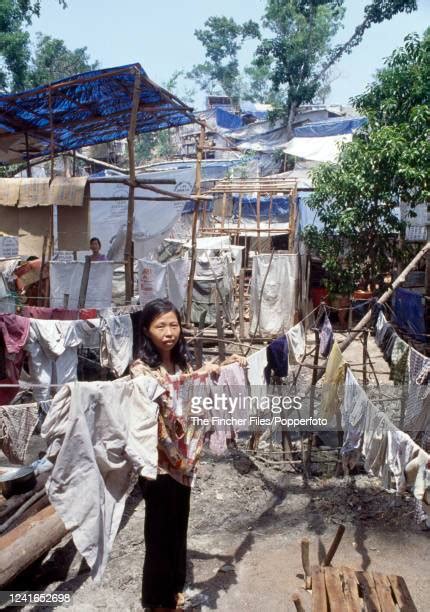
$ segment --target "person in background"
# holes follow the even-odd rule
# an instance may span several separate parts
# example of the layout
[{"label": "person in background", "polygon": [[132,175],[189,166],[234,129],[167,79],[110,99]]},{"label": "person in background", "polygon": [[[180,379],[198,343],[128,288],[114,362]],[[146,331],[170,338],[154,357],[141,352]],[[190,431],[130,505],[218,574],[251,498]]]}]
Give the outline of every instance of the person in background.
[{"label": "person in background", "polygon": [[[196,467],[203,443],[203,439],[198,430],[188,432],[186,423],[175,412],[171,396],[167,391],[158,400],[159,412],[158,473],[156,480],[146,480],[140,477],[140,483],[146,503],[144,533],[146,551],[143,573],[142,604],[144,608],[156,612],[167,612],[183,610],[184,602],[183,592],[186,578],[186,558],[188,522],[190,507],[190,495]],[[172,303],[166,300],[157,299],[145,304],[142,313],[142,338],[140,356],[130,366],[131,377],[147,374],[152,377],[164,387],[170,375],[181,373],[181,378],[193,377],[189,351],[183,334],[179,312]],[[193,374],[218,375],[219,365],[207,363]],[[189,460],[184,445],[186,440],[195,447],[194,461]],[[246,359],[233,354],[224,364],[237,362],[244,367]]]},{"label": "person in background", "polygon": [[101,247],[101,243],[99,239],[100,238],[94,237],[90,239],[90,249],[92,253],[91,257],[91,261],[105,261],[107,260],[106,256],[100,253]]}]

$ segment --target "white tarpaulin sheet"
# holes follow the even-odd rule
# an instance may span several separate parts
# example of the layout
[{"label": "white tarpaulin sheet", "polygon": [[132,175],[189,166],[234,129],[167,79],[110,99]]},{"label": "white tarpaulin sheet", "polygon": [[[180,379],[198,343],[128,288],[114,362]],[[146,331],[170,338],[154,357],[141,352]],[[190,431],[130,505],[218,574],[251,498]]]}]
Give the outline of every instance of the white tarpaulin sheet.
[{"label": "white tarpaulin sheet", "polygon": [[343,135],[320,137],[295,137],[283,149],[285,153],[304,159],[325,162],[336,162],[338,158],[341,144],[352,141],[352,134],[343,134]]},{"label": "white tarpaulin sheet", "polygon": [[169,299],[179,310],[183,306],[185,299],[189,274],[190,263],[189,259],[179,258],[168,262],[165,264],[150,260],[138,260],[139,290],[140,304],[143,305],[150,301],[158,298],[163,299]]},{"label": "white tarpaulin sheet", "polygon": [[[293,324],[296,298],[296,281],[298,273],[298,260],[296,254],[275,254],[270,264],[271,254],[254,255],[253,262],[250,295],[250,300],[252,315],[250,330],[253,334],[257,324],[260,309],[259,326],[260,333],[264,335],[273,335],[285,333]],[[267,277],[265,283],[264,281],[267,272]],[[262,295],[260,308],[260,297]]]},{"label": "white tarpaulin sheet", "polygon": [[[55,261],[50,263],[50,303],[51,307],[60,308],[64,306],[64,294],[69,295],[68,308],[73,309],[78,307],[79,296],[84,266],[84,262],[59,262]],[[85,305],[86,308],[107,308],[111,306],[112,300],[112,289],[113,267],[112,262],[105,262],[91,262]]]},{"label": "white tarpaulin sheet", "polygon": [[[101,183],[93,182],[91,186],[91,198],[104,197],[124,198],[116,201],[103,201],[91,200],[90,215],[91,235],[100,238],[102,245],[102,252],[108,254],[108,258],[117,261],[123,259],[124,252],[128,202],[128,186],[118,183]],[[160,201],[143,201],[135,200],[134,229],[133,238],[143,240],[151,239],[158,245],[169,233],[179,218],[186,202],[185,200]],[[166,172],[147,172],[137,177],[144,180],[168,179],[175,180],[176,184],[157,186],[163,190],[187,196],[191,194],[195,180],[195,168],[187,168],[173,170]],[[135,197],[158,197],[154,192],[138,187],[135,191]]]}]

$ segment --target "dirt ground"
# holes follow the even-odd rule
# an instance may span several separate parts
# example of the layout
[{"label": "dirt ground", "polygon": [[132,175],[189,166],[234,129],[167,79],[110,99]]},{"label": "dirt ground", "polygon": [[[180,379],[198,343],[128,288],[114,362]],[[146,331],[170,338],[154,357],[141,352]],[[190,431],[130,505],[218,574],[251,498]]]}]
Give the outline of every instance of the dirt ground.
[{"label": "dirt ground", "polygon": [[[304,591],[299,541],[305,536],[311,541],[311,564],[322,559],[340,523],[346,525],[346,532],[332,564],[402,575],[406,581],[419,611],[426,612],[430,609],[430,532],[422,530],[415,520],[415,502],[410,496],[402,497],[382,491],[378,480],[363,474],[350,478],[315,477],[306,485],[300,474],[287,464],[273,465],[258,457],[250,458],[243,449],[230,451],[228,455],[218,458],[205,454],[199,468],[199,477],[193,493],[188,545],[189,553],[187,609],[204,612],[215,610],[234,612],[239,610],[281,612],[295,610],[290,597],[295,592],[299,592],[306,610],[310,610],[310,595]],[[15,590],[67,591],[73,595],[73,605],[64,609],[88,612],[99,609],[133,611],[142,609],[139,602],[144,551],[143,527],[145,511],[139,488],[135,488],[128,500],[122,524],[101,584],[96,586],[90,578],[88,568],[76,551],[70,537],[64,540],[41,561],[31,567],[9,588]],[[389,373],[372,340],[369,346],[375,362],[375,370]],[[362,347],[358,342],[346,353],[350,363],[360,363]]]},{"label": "dirt ground", "polygon": [[[421,530],[414,520],[414,503],[412,499],[396,497],[381,490],[377,481],[361,474],[354,479],[314,479],[305,487],[301,476],[286,467],[278,469],[250,459],[237,450],[224,459],[205,457],[200,467],[200,477],[193,493],[191,519],[189,534],[188,609],[205,612],[211,610],[234,612],[241,609],[257,612],[266,611],[280,612],[292,610],[291,595],[298,590],[305,605],[310,609],[310,596],[303,590],[300,539],[307,536],[311,542],[311,562],[316,564],[330,544],[338,524],[345,523],[346,532],[333,563],[397,574],[404,576],[419,610],[425,612],[429,609],[430,585],[428,574],[430,559],[430,533]],[[115,542],[107,569],[100,585],[95,585],[70,539],[62,542],[40,563],[27,570],[10,588],[16,590],[66,591],[74,595],[71,610],[90,611],[99,609],[114,610],[141,610],[139,600],[144,550],[143,533],[144,505],[137,487],[128,501],[122,526]]]}]

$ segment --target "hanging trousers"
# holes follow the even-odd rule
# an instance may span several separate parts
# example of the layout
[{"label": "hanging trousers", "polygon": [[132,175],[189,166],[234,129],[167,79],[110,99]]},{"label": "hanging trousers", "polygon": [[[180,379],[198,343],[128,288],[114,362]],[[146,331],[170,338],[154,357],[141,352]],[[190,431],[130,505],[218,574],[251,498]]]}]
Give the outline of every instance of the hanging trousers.
[{"label": "hanging trousers", "polygon": [[142,607],[159,607],[176,608],[176,594],[183,591],[186,578],[186,566],[187,534],[190,504],[190,488],[179,483],[169,475],[159,475],[156,480],[152,481],[140,478],[140,483],[146,504],[145,513],[144,534],[146,550],[143,571],[142,596]]}]

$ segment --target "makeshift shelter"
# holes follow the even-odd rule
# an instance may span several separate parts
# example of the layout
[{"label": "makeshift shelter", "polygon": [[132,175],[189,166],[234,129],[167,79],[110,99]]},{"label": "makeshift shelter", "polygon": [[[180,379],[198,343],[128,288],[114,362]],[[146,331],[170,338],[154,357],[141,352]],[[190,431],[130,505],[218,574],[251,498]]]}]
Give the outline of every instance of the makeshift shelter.
[{"label": "makeshift shelter", "polygon": [[128,137],[136,82],[140,84],[136,101],[136,118],[135,133],[148,132],[194,122],[190,109],[173,95],[151,81],[139,63],[118,67],[87,72],[16,94],[0,95],[0,164],[16,163],[39,157]]},{"label": "makeshift shelter", "polygon": [[[51,182],[54,177],[54,156],[59,153],[127,137],[130,170],[128,178],[113,179],[128,186],[128,200],[125,244],[126,278],[126,297],[130,300],[133,289],[132,247],[135,187],[143,186],[170,199],[172,193],[153,187],[154,181],[136,179],[134,149],[134,138],[136,133],[148,132],[181,125],[195,121],[190,109],[177,98],[151,81],[139,63],[125,66],[88,72],[17,94],[0,95],[0,163],[7,164],[26,161],[28,176],[31,177],[30,159],[49,155],[51,162]],[[43,227],[49,226],[48,254],[51,250],[53,239],[53,212],[50,206],[50,219],[44,219]],[[171,199],[181,199],[181,195],[175,194]],[[12,225],[21,225],[18,217]],[[14,233],[7,226],[6,233]],[[202,156],[200,151],[198,157],[199,164]],[[161,184],[173,182],[161,180]],[[200,181],[200,167],[197,173]],[[201,144],[205,141],[202,135]]]},{"label": "makeshift shelter", "polygon": [[[256,237],[256,250],[261,252],[262,238],[276,235],[287,234],[294,237],[296,228],[297,206],[297,186],[296,181],[274,176],[269,178],[229,179],[218,181],[209,192],[219,202],[214,204],[214,218],[218,215],[219,221],[207,228],[204,210],[200,232],[205,235],[229,235],[235,238],[236,243],[240,242],[241,237]],[[294,244],[289,244],[291,250]]]}]

